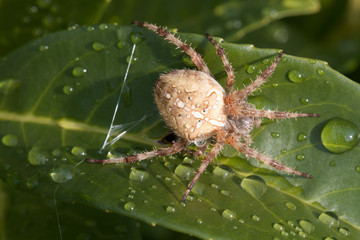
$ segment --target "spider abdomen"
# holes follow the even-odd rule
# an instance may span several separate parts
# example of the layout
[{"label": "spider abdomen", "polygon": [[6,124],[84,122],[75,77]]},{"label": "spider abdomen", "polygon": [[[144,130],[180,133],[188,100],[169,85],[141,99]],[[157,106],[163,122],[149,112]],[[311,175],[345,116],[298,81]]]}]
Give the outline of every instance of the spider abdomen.
[{"label": "spider abdomen", "polygon": [[218,82],[210,76],[203,72],[194,70],[175,70],[168,73],[161,75],[155,86],[154,93],[157,106],[161,115],[168,127],[180,137],[185,139],[190,142],[200,143],[214,135],[217,129],[224,127],[226,120],[224,98],[225,94],[224,90]]}]

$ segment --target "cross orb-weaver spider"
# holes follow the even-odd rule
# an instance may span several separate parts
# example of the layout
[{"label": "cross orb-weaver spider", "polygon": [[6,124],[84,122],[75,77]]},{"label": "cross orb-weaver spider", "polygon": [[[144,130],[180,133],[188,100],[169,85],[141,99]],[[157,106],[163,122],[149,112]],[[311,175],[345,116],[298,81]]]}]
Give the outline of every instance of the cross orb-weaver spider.
[{"label": "cross orb-weaver spider", "polygon": [[100,160],[86,160],[90,162],[105,163],[131,163],[158,156],[168,156],[184,150],[189,144],[193,143],[198,147],[195,156],[205,154],[206,150],[213,139],[217,140],[206,156],[183,196],[182,201],[186,199],[192,188],[206,168],[220,152],[225,143],[230,145],[249,158],[255,158],[272,167],[291,174],[295,174],[311,178],[312,176],[293,169],[280,163],[250,147],[251,141],[250,131],[261,124],[261,118],[278,119],[305,117],[314,117],[320,115],[312,113],[294,113],[256,109],[254,105],[247,102],[247,97],[251,94],[271,76],[284,53],[281,52],[275,61],[250,84],[243,89],[233,91],[234,79],[234,71],[225,54],[224,50],[207,33],[206,36],[215,48],[223,63],[227,74],[226,90],[214,79],[209,69],[199,54],[191,47],[163,28],[149,23],[137,21],[133,24],[143,26],[153,31],[181,49],[190,56],[192,61],[199,70],[191,70],[185,69],[172,71],[161,75],[155,85],[154,93],[156,104],[165,123],[180,139],[171,146],[120,158]]}]

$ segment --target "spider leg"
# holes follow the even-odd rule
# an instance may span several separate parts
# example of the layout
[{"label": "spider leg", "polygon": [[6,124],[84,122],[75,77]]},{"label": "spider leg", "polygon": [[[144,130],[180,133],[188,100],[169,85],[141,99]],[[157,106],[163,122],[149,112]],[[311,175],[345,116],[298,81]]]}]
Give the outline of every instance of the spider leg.
[{"label": "spider leg", "polygon": [[232,66],[228,60],[225,53],[224,49],[219,46],[214,40],[213,38],[208,35],[210,34],[206,34],[206,36],[212,44],[213,44],[217,51],[216,50],[216,54],[220,56],[224,65],[227,75],[226,88],[227,95],[231,93],[233,88],[235,75],[234,70]]},{"label": "spider leg", "polygon": [[226,138],[225,142],[244,154],[249,158],[253,158],[257,159],[261,161],[265,164],[273,167],[279,170],[284,171],[288,173],[294,174],[302,176],[309,178],[312,178],[312,176],[308,174],[298,171],[297,171],[278,162],[277,162],[270,157],[267,156],[251,148],[244,143],[242,143],[237,140],[236,140],[234,136],[230,135],[230,136]]},{"label": "spider leg", "polygon": [[199,70],[211,76],[211,72],[202,58],[194,49],[166,30],[162,27],[159,27],[153,24],[152,24],[145,22],[135,21],[132,23],[141,26],[143,26],[163,37],[171,43],[182,49],[185,53],[189,55],[192,61],[196,66]]},{"label": "spider leg", "polygon": [[254,109],[240,106],[236,106],[232,105],[226,108],[229,115],[236,118],[237,117],[242,118],[243,116],[252,117],[258,117],[262,118],[263,117],[271,119],[286,119],[290,118],[307,117],[318,117],[319,115],[320,114],[311,113],[307,113],[287,112],[275,111],[260,109]]},{"label": "spider leg", "polygon": [[222,130],[218,130],[217,137],[217,141],[211,150],[206,156],[199,168],[198,171],[192,180],[182,198],[182,201],[186,201],[185,200],[196,182],[197,182],[200,176],[205,170],[209,164],[209,163],[213,161],[214,158],[218,155],[224,144],[224,141],[226,132]]},{"label": "spider leg", "polygon": [[166,156],[171,155],[177,153],[181,151],[186,147],[187,143],[184,139],[180,141],[176,142],[170,147],[166,148],[162,148],[147,152],[145,152],[124,157],[120,158],[108,159],[101,160],[95,159],[85,159],[85,161],[95,163],[100,163],[104,164],[111,163],[131,163],[144,160],[150,158],[157,156]]},{"label": "spider leg", "polygon": [[279,55],[276,59],[262,74],[257,77],[255,81],[254,81],[249,85],[245,88],[241,90],[235,91],[233,94],[229,95],[230,98],[234,98],[238,100],[242,100],[244,99],[253,92],[257,89],[264,83],[266,82],[268,78],[272,75],[280,60],[281,59],[284,52],[282,50]]}]

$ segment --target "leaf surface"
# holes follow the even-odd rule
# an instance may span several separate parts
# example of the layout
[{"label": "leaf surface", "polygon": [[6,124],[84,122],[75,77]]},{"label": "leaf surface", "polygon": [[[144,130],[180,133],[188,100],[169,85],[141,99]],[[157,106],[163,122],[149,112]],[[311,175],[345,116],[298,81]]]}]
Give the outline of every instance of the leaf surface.
[{"label": "leaf surface", "polygon": [[[276,171],[259,163],[253,159],[247,160],[228,146],[201,177],[185,205],[179,201],[200,162],[184,153],[165,158],[156,158],[136,164],[102,165],[81,162],[85,158],[106,158],[107,151],[99,152],[107,133],[134,42],[136,42],[134,60],[130,68],[115,123],[123,126],[124,136],[112,146],[111,155],[123,155],[165,146],[158,142],[167,132],[153,102],[152,89],[158,75],[172,69],[192,68],[186,56],[155,34],[139,27],[103,25],[91,27],[84,27],[49,35],[23,47],[3,59],[0,64],[0,134],[2,138],[0,164],[0,177],[13,187],[36,194],[52,197],[55,187],[60,185],[57,191],[58,200],[82,203],[98,208],[121,214],[203,238],[226,239],[283,238],[287,236],[300,239],[306,236],[312,239],[331,237],[338,239],[359,239],[360,211],[358,200],[360,196],[357,146],[341,154],[330,153],[323,145],[320,137],[322,130],[329,121],[335,118],[344,119],[356,125],[360,121],[357,108],[359,85],[355,83],[328,67],[325,63],[286,55],[282,60],[271,79],[248,100],[257,106],[272,109],[318,113],[322,117],[272,122],[265,120],[262,126],[253,131],[253,146],[289,166],[313,175],[314,179],[306,179]],[[258,49],[250,45],[241,45],[222,43],[236,71],[236,87],[240,88],[254,79],[260,70],[264,70],[277,56],[277,51],[272,49]],[[222,64],[213,47],[205,37],[192,34],[181,34],[181,38],[192,44],[203,56],[216,79],[223,85],[226,77]]]}]

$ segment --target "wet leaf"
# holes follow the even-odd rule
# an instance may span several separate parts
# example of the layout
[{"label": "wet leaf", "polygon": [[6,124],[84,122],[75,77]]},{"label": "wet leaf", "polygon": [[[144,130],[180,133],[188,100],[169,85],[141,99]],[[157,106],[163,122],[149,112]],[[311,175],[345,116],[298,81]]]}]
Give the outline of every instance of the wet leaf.
[{"label": "wet leaf", "polygon": [[[125,135],[110,149],[113,156],[149,150],[155,146],[164,147],[158,141],[168,133],[153,103],[152,88],[159,74],[175,68],[190,68],[183,61],[183,54],[154,33],[140,27],[101,25],[93,28],[84,27],[49,35],[34,41],[9,55],[0,62],[0,81],[16,80],[17,87],[10,92],[0,90],[0,135],[2,139],[0,146],[0,175],[11,187],[52,198],[55,187],[59,182],[58,201],[82,203],[203,238],[226,239],[274,239],[289,236],[300,238],[307,235],[315,239],[330,237],[338,239],[355,239],[359,238],[359,183],[358,145],[341,154],[332,153],[324,147],[321,141],[321,132],[327,122],[334,118],[341,118],[357,126],[359,119],[357,108],[359,85],[346,78],[322,62],[285,55],[273,76],[250,100],[259,107],[282,110],[320,113],[321,117],[273,122],[267,121],[253,132],[254,146],[289,166],[313,175],[313,179],[291,176],[262,165],[252,158],[248,161],[229,148],[224,149],[222,154],[200,179],[196,190],[184,206],[180,201],[190,179],[182,174],[176,175],[178,165],[195,171],[200,162],[183,153],[168,158],[156,158],[136,164],[103,165],[81,162],[85,158],[106,158],[107,151],[99,152],[105,138],[126,70],[129,57],[133,48],[133,41],[137,42],[134,56],[136,60],[131,65],[126,85],[129,90],[122,98],[115,123],[122,125],[119,131]],[[236,70],[236,87],[241,88],[243,83],[247,84],[277,56],[278,51],[273,49],[256,49],[252,45],[223,44]],[[223,85],[226,78],[222,64],[213,47],[203,35],[181,34],[182,39],[191,43],[201,53],[215,77]],[[302,81],[293,81],[294,70]],[[101,50],[93,46],[94,42],[102,44]]]}]

